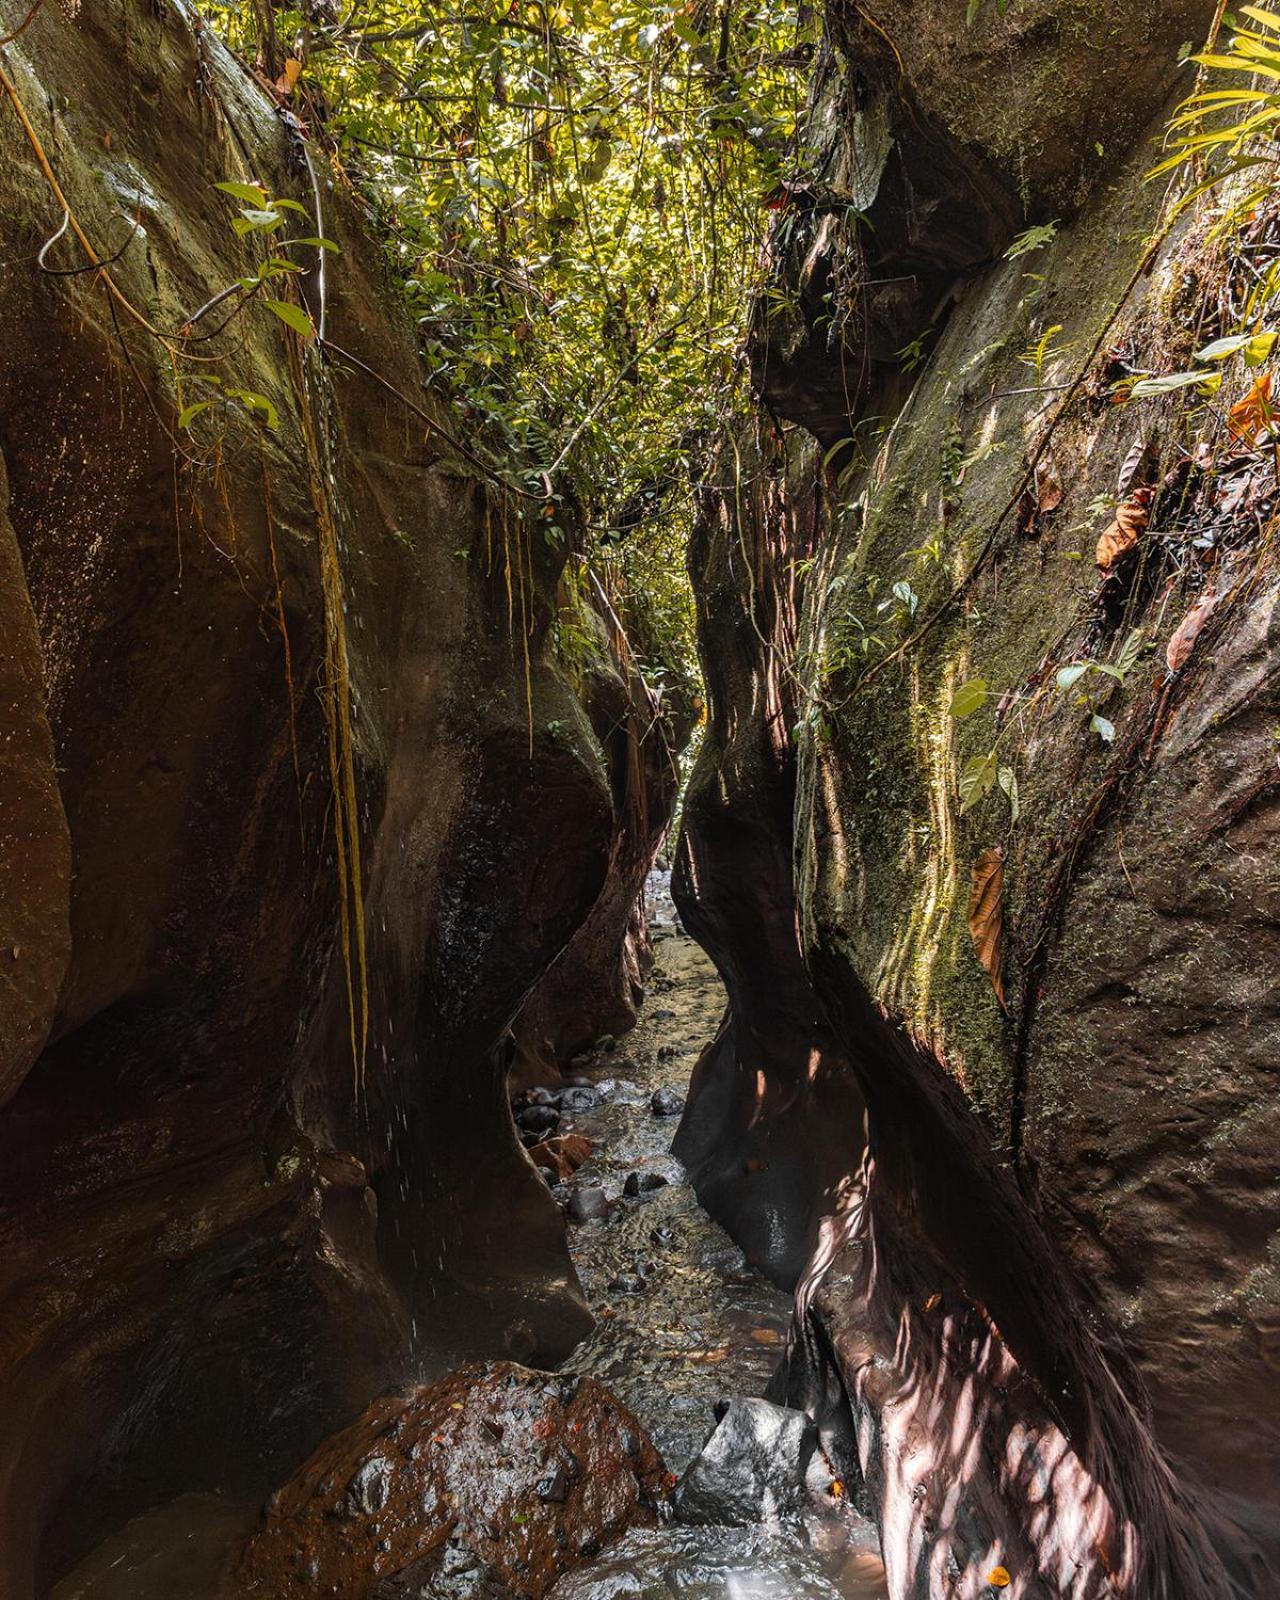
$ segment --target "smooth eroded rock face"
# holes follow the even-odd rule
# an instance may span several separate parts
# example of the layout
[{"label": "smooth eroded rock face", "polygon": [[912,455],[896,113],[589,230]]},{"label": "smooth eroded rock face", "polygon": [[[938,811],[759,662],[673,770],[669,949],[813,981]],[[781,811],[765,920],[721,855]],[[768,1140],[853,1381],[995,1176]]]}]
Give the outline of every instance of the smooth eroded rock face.
[{"label": "smooth eroded rock face", "polygon": [[[866,1497],[880,1519],[894,1600],[975,1594],[996,1564],[1034,1596],[1271,1596],[1280,1570],[1275,1250],[1279,927],[1274,726],[1280,710],[1280,597],[1273,549],[1251,509],[1274,492],[1256,452],[1208,427],[1196,465],[1177,403],[1117,405],[1114,386],[1127,370],[1173,371],[1219,329],[1213,313],[1249,275],[1208,243],[1211,215],[1187,215],[1147,258],[1161,196],[1144,178],[1178,84],[1176,43],[1209,30],[1214,6],[1100,7],[1073,1],[982,6],[970,31],[958,4],[832,3],[835,43],[816,68],[810,181],[774,229],[775,284],[757,318],[754,369],[766,405],[840,450],[788,487],[819,507],[799,579],[793,526],[722,471],[712,478],[693,547],[717,750],[691,785],[680,857],[685,919],[727,975],[732,1013],[696,1070],[680,1136],[701,1195],[746,1244],[776,1219],[778,1258],[801,1247],[799,1338],[785,1398],[818,1408],[837,1395],[855,1422]],[[756,1198],[772,1168],[765,1142],[794,1119],[791,1147],[835,1164],[771,1211]],[[1099,571],[1093,556],[1119,500],[1152,509],[1133,557]],[[1124,661],[1119,683],[1092,707],[1057,686],[1064,666]],[[763,948],[762,928],[799,946],[774,983],[740,981]],[[825,1114],[843,1084],[865,1110],[866,1150],[851,1118]],[[961,777],[986,761],[991,790],[962,806]],[[770,874],[732,872],[749,843]],[[1098,45],[1099,71],[1072,77],[1081,50]],[[957,688],[977,680],[977,703],[953,714]],[[974,885],[984,869],[989,893],[976,924]],[[1029,380],[1027,340],[1048,340]],[[839,210],[851,193],[868,227]]]},{"label": "smooth eroded rock face", "polygon": [[449,1592],[444,1580],[502,1584],[504,1593],[537,1600],[558,1577],[631,1528],[655,1523],[669,1482],[662,1461],[637,1419],[594,1379],[536,1373],[509,1363],[467,1366],[436,1383],[377,1401],[350,1427],[326,1442],[271,1500],[263,1525],[246,1547],[233,1594],[279,1600],[326,1595],[341,1600],[364,1600],[373,1595]]}]

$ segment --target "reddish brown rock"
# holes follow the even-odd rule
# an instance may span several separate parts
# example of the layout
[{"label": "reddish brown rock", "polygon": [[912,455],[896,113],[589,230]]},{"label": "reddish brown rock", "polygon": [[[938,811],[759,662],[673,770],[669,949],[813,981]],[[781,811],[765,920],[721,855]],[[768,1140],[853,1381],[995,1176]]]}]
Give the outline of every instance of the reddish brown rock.
[{"label": "reddish brown rock", "polygon": [[636,1524],[651,1524],[667,1488],[664,1464],[637,1419],[594,1379],[542,1374],[506,1362],[467,1366],[428,1386],[378,1399],[355,1424],[328,1440],[271,1500],[263,1525],[246,1547],[234,1593],[283,1600],[321,1595],[363,1600],[380,1581],[429,1559],[450,1540],[466,1548],[514,1597],[541,1597],[558,1577]]},{"label": "reddish brown rock", "polygon": [[532,1148],[531,1155],[537,1165],[544,1166],[554,1171],[561,1180],[567,1179],[591,1156],[593,1145],[584,1134],[570,1133],[545,1139]]}]

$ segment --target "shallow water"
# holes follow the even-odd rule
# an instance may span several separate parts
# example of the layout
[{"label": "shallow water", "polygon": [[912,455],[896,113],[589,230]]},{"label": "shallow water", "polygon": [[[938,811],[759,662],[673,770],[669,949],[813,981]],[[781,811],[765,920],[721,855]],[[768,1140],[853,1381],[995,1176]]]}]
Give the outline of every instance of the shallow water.
[{"label": "shallow water", "polygon": [[[656,960],[639,1026],[611,1050],[597,1051],[581,1068],[582,1077],[605,1092],[601,1105],[564,1123],[592,1138],[595,1149],[573,1185],[597,1184],[615,1203],[608,1221],[569,1226],[570,1248],[599,1325],[565,1365],[605,1381],[642,1419],[672,1470],[679,1474],[702,1446],[720,1398],[762,1394],[784,1347],[791,1300],[748,1266],[741,1252],[701,1208],[669,1148],[680,1118],[653,1116],[649,1099],[659,1087],[684,1092],[698,1052],[715,1032],[724,1003],[724,990],[703,951],[679,931],[665,875],[654,873],[648,887]],[[556,1585],[551,1600],[875,1600],[885,1594],[873,1529],[843,1499],[819,1501],[801,1527],[744,1529],[667,1526],[635,1531]],[[210,1600],[243,1534],[256,1520],[256,1508],[235,1508],[216,1495],[186,1495],[144,1514],[108,1538],[53,1590],[51,1600]],[[635,1200],[622,1193],[632,1171],[661,1173],[668,1186]],[[609,1286],[619,1276],[644,1279],[640,1293],[623,1293]]]},{"label": "shallow water", "polygon": [[[670,1147],[679,1119],[654,1117],[649,1099],[661,1087],[684,1093],[698,1053],[715,1033],[726,1000],[710,959],[678,927],[666,874],[653,873],[649,882],[648,902],[656,958],[641,1019],[624,1041],[581,1064],[581,1076],[606,1094],[602,1105],[571,1120],[575,1130],[589,1135],[597,1147],[574,1184],[598,1184],[616,1204],[609,1220],[570,1226],[569,1245],[599,1327],[565,1365],[604,1380],[643,1420],[673,1472],[682,1472],[711,1431],[716,1401],[738,1395],[761,1395],[783,1352],[792,1300],[751,1268],[726,1233],[703,1211]],[[885,1594],[874,1529],[843,1499],[817,1503],[801,1527],[739,1529],[668,1526],[634,1532],[555,1586],[553,1600],[869,1600]],[[622,1187],[631,1171],[661,1173],[669,1185],[637,1200],[624,1196]],[[634,1277],[638,1266],[646,1283],[640,1294],[621,1293],[609,1286],[619,1276]]]}]

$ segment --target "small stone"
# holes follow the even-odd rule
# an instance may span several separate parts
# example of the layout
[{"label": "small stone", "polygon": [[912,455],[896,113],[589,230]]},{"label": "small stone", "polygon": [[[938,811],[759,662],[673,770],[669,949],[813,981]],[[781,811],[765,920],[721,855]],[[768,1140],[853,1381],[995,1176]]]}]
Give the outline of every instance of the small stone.
[{"label": "small stone", "polygon": [[587,1086],[580,1087],[576,1086],[563,1089],[559,1097],[559,1108],[562,1113],[581,1113],[592,1110],[600,1102],[600,1097],[594,1088]]},{"label": "small stone", "polygon": [[674,1090],[665,1087],[653,1092],[650,1103],[652,1114],[658,1117],[669,1117],[679,1115],[684,1109],[684,1098]]},{"label": "small stone", "polygon": [[611,1292],[633,1295],[642,1294],[646,1287],[645,1279],[637,1273],[620,1273],[610,1280],[608,1287]]},{"label": "small stone", "polygon": [[527,1090],[523,1097],[523,1104],[527,1106],[550,1106],[556,1104],[557,1097],[554,1091],[542,1086],[536,1086]]},{"label": "small stone", "polygon": [[524,1131],[538,1134],[552,1131],[558,1126],[560,1119],[559,1111],[549,1105],[532,1104],[526,1107],[517,1114],[517,1124]]},{"label": "small stone", "polygon": [[568,1210],[570,1219],[578,1223],[603,1220],[609,1215],[609,1201],[603,1188],[596,1186],[586,1186],[575,1191],[570,1201]]},{"label": "small stone", "polygon": [[649,1232],[650,1241],[659,1246],[671,1246],[675,1241],[675,1234],[673,1229],[665,1225],[660,1225]]},{"label": "small stone", "polygon": [[662,1022],[676,1019],[676,1012],[668,1008],[660,1008],[651,1013],[652,1020]]},{"label": "small stone", "polygon": [[553,1169],[539,1165],[536,1169],[539,1176],[543,1182],[549,1189],[555,1187],[559,1181],[559,1176]]},{"label": "small stone", "polygon": [[558,1466],[553,1473],[537,1482],[535,1486],[535,1493],[539,1499],[546,1503],[557,1504],[564,1504],[568,1497],[570,1487],[567,1474]]},{"label": "small stone", "polygon": [[626,1178],[623,1191],[627,1196],[636,1197],[655,1191],[667,1185],[668,1181],[661,1173],[633,1171]]}]

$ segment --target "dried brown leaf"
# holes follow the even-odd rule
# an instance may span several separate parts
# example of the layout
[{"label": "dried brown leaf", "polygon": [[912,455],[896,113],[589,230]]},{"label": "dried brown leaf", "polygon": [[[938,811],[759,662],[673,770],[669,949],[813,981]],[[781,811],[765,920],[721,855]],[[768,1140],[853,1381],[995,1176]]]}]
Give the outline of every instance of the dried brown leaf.
[{"label": "dried brown leaf", "polygon": [[1146,449],[1145,441],[1140,434],[1134,440],[1129,452],[1121,468],[1117,486],[1117,496],[1121,498],[1127,495],[1142,464]]},{"label": "dried brown leaf", "polygon": [[1147,529],[1150,519],[1150,507],[1154,492],[1150,487],[1144,487],[1118,508],[1114,519],[1099,538],[1094,561],[1101,572],[1110,573],[1117,565],[1136,545],[1142,533]]},{"label": "dried brown leaf", "polygon": [[1189,658],[1199,634],[1219,603],[1219,596],[1211,592],[1203,593],[1183,620],[1169,641],[1166,653],[1166,661],[1170,672],[1178,672]]},{"label": "dried brown leaf", "polygon": [[974,864],[972,871],[972,884],[968,910],[968,926],[978,959],[989,977],[1000,1005],[1005,1007],[1001,974],[1002,960],[1004,852],[999,846],[982,851]]},{"label": "dried brown leaf", "polygon": [[1272,378],[1268,372],[1257,379],[1247,394],[1231,408],[1229,415],[1229,426],[1232,434],[1252,445],[1257,445],[1261,434],[1271,425],[1273,417],[1271,398]]},{"label": "dried brown leaf", "polygon": [[1046,454],[1040,461],[1035,468],[1034,481],[1035,497],[1039,511],[1043,513],[1050,513],[1060,505],[1065,495],[1060,478],[1052,458]]}]

